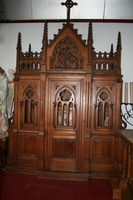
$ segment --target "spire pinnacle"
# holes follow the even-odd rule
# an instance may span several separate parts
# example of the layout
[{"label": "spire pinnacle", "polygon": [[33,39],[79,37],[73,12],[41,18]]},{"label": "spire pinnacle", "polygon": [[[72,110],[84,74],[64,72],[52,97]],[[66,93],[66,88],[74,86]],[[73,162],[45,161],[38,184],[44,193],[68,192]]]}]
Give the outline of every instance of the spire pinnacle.
[{"label": "spire pinnacle", "polygon": [[18,35],[17,48],[18,49],[21,51],[22,50],[21,41],[21,33],[19,31]]},{"label": "spire pinnacle", "polygon": [[113,57],[113,44],[111,44],[110,56]]},{"label": "spire pinnacle", "polygon": [[47,21],[45,21],[44,28],[43,36],[43,40],[42,43],[45,43],[47,46]]},{"label": "spire pinnacle", "polygon": [[122,33],[118,32],[118,37],[117,46],[117,50],[120,49],[122,49],[121,44],[121,34]]},{"label": "spire pinnacle", "polygon": [[91,20],[89,24],[88,37],[88,43],[92,43],[93,45],[93,38],[92,27],[92,23]]},{"label": "spire pinnacle", "polygon": [[28,50],[30,54],[31,52],[31,44],[29,44],[29,50]]}]

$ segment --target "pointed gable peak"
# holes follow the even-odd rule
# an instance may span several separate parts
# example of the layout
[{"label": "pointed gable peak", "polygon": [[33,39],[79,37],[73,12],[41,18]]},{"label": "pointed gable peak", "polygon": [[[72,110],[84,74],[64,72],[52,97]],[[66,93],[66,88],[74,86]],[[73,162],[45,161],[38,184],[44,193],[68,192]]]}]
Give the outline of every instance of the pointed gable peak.
[{"label": "pointed gable peak", "polygon": [[[62,29],[58,29],[58,33],[56,34],[54,34],[54,39],[52,40],[50,40],[50,46],[55,40],[56,39],[62,34],[65,32],[67,33],[67,29],[68,29],[74,33],[75,35],[80,41],[83,45],[86,45],[86,40],[83,40],[82,38],[82,34],[78,34],[78,29],[76,29],[74,28],[74,24],[72,23],[67,24],[69,23],[63,23],[63,25]],[[67,34],[66,35],[67,37]]]}]

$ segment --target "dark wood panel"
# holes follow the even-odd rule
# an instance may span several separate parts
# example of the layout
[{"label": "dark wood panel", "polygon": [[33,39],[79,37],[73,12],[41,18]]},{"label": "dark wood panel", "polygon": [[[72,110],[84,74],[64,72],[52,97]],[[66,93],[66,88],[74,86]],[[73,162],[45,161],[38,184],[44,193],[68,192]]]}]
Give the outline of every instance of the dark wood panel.
[{"label": "dark wood panel", "polygon": [[75,140],[66,139],[65,141],[64,150],[64,158],[73,158],[74,160],[75,156]]},{"label": "dark wood panel", "polygon": [[38,135],[36,134],[31,133],[27,132],[23,133],[18,133],[18,156],[21,157],[27,157],[36,158],[38,155]]},{"label": "dark wood panel", "polygon": [[60,139],[55,139],[53,140],[52,149],[52,157],[55,158],[53,157],[58,158],[63,158],[64,143],[64,141]]},{"label": "dark wood panel", "polygon": [[55,158],[63,158],[61,159],[71,158],[75,159],[75,140],[65,139],[53,139],[52,150],[52,157]]},{"label": "dark wood panel", "polygon": [[91,149],[91,158],[90,156],[91,162],[104,163],[102,164],[107,163],[112,163],[113,159],[113,152],[114,146],[113,137],[105,136],[106,137],[102,136],[100,137],[96,136],[92,136],[91,142],[92,140]]}]

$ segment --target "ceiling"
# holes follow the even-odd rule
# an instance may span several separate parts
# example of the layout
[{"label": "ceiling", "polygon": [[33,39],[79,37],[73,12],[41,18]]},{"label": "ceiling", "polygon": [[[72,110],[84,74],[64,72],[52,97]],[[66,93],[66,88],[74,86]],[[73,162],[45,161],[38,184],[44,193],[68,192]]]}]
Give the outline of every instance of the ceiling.
[{"label": "ceiling", "polygon": [[[0,0],[0,22],[7,21],[17,21],[15,20],[23,21],[28,20],[32,22],[32,21],[39,20],[65,20],[67,17],[67,9],[66,7],[61,5],[62,2],[66,2],[66,0]],[[78,4],[77,6],[73,6],[70,13],[70,18],[73,19],[90,19],[111,20],[132,20],[133,18],[133,0],[75,0]]]}]

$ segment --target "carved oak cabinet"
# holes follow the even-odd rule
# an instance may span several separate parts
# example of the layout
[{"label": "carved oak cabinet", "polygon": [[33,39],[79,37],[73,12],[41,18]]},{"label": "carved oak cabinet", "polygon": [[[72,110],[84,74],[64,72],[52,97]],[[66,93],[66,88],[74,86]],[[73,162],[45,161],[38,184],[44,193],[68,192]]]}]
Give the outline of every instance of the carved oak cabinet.
[{"label": "carved oak cabinet", "polygon": [[21,45],[21,33],[18,34],[16,71],[14,82],[15,86],[14,111],[8,131],[9,133],[9,153],[7,162],[8,166],[24,169],[43,172],[49,172],[49,175],[53,173],[62,174],[84,175],[87,177],[110,177],[121,170],[121,152],[119,140],[116,136],[116,131],[120,128],[121,120],[120,113],[121,93],[122,79],[120,62],[121,58],[121,35],[118,33],[117,45],[116,52],[113,52],[113,44],[109,53],[105,52],[96,52],[93,46],[92,23],[89,24],[87,41],[83,40],[81,35],[79,35],[73,25],[68,23],[63,25],[62,29],[59,29],[58,34],[54,36],[53,40],[48,41],[48,25],[46,21],[44,29],[42,44],[42,48],[40,53],[31,51],[31,44],[27,52],[23,53]]}]

